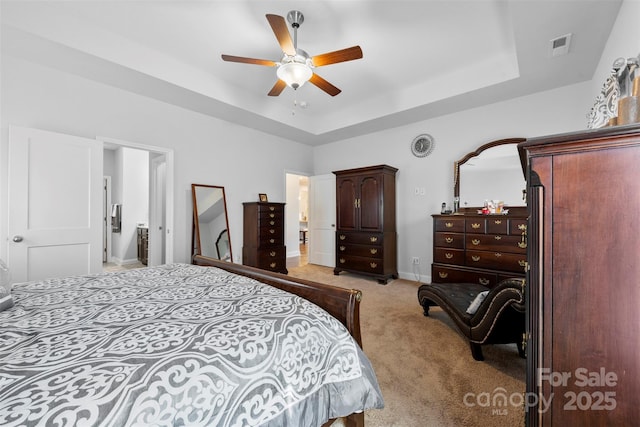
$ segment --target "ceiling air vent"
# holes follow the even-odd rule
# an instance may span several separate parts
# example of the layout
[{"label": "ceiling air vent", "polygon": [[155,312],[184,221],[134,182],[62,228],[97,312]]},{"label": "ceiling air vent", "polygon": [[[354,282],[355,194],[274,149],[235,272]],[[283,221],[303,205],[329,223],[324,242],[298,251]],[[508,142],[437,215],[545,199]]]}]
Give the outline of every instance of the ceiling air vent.
[{"label": "ceiling air vent", "polygon": [[564,55],[568,53],[571,41],[572,34],[571,33],[564,35],[551,40],[550,42],[551,54],[552,57]]}]

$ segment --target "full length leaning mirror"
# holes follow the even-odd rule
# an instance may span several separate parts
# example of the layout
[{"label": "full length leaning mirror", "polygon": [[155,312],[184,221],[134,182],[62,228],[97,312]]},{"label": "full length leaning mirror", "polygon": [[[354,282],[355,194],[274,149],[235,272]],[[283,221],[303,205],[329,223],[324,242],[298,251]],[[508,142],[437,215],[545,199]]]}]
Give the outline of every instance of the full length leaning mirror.
[{"label": "full length leaning mirror", "polygon": [[226,261],[233,262],[230,236],[229,233],[228,220],[224,187],[219,186],[196,184],[192,184],[192,192],[194,219],[194,254],[201,255]]}]

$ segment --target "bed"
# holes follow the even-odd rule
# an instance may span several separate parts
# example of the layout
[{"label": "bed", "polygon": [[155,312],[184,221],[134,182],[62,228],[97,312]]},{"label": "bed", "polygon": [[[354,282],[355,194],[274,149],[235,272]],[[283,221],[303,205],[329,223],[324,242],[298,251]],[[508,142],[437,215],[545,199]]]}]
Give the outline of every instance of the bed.
[{"label": "bed", "polygon": [[12,292],[14,306],[0,313],[0,426],[47,426],[51,425],[124,426],[327,426],[342,416],[347,426],[364,426],[364,411],[385,405],[373,370],[362,350],[359,321],[360,291],[348,290],[195,255],[193,264],[172,264],[113,273],[44,280],[14,285]]}]

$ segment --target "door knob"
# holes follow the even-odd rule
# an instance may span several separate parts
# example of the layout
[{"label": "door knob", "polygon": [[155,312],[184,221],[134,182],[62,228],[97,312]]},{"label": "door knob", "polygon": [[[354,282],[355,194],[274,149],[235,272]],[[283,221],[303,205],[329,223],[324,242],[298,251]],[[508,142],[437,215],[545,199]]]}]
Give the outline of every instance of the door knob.
[{"label": "door knob", "polygon": [[14,240],[12,241],[18,243],[23,241],[23,237],[19,235],[15,235],[17,236],[14,236],[12,240]]}]

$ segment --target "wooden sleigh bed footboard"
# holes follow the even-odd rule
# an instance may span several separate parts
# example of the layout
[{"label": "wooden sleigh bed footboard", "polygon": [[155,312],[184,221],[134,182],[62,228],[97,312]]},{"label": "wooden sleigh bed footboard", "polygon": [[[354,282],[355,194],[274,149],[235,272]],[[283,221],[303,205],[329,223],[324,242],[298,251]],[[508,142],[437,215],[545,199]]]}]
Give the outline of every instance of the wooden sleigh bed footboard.
[{"label": "wooden sleigh bed footboard", "polygon": [[[362,349],[362,340],[360,327],[359,308],[362,295],[361,291],[341,288],[304,279],[290,277],[286,275],[239,264],[227,262],[199,255],[195,255],[192,260],[193,264],[203,266],[213,266],[237,274],[252,278],[275,287],[297,295],[321,307],[343,324]],[[347,427],[364,427],[364,412],[350,414],[345,420]],[[330,426],[335,420],[331,420],[323,425],[323,427]]]}]

